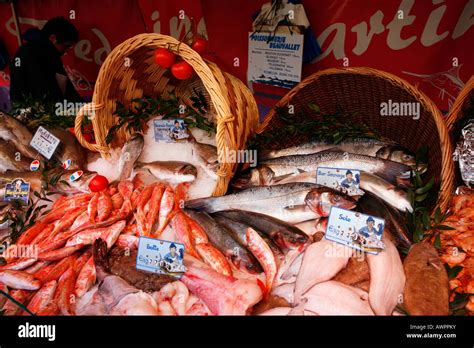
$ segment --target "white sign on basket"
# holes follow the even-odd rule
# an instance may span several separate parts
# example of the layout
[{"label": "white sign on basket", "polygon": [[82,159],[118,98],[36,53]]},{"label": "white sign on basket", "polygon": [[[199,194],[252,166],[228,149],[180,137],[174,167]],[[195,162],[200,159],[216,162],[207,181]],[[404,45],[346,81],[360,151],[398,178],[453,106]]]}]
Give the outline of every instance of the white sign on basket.
[{"label": "white sign on basket", "polygon": [[303,35],[299,34],[284,34],[258,33],[249,33],[249,52],[248,81],[271,85],[284,88],[291,88],[301,81],[301,77],[303,53]]},{"label": "white sign on basket", "polygon": [[41,154],[47,158],[47,159],[51,159],[52,156],[59,144],[60,140],[44,128],[40,126],[31,140],[30,145]]}]

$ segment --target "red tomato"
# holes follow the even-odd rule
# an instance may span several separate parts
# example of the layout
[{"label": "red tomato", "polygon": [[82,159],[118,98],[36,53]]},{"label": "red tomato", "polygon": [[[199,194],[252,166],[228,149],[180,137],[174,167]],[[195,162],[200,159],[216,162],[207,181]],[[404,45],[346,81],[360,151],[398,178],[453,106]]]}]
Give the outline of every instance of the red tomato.
[{"label": "red tomato", "polygon": [[89,189],[93,192],[98,192],[103,190],[107,188],[109,184],[107,178],[101,175],[96,175],[89,183]]},{"label": "red tomato", "polygon": [[75,135],[75,128],[74,127],[70,127],[69,129],[68,127],[68,131],[72,134]]},{"label": "red tomato", "polygon": [[208,43],[208,41],[201,37],[198,37],[194,39],[191,48],[197,52],[197,53],[202,54],[206,51]]},{"label": "red tomato", "polygon": [[164,48],[158,48],[157,50],[156,48],[154,55],[155,59],[155,63],[162,68],[167,68],[171,67],[174,63],[176,59],[176,55]]},{"label": "red tomato", "polygon": [[173,64],[171,68],[171,71],[174,77],[178,79],[183,80],[187,79],[192,76],[193,72],[193,68],[186,62],[185,61],[181,61],[181,62]]}]

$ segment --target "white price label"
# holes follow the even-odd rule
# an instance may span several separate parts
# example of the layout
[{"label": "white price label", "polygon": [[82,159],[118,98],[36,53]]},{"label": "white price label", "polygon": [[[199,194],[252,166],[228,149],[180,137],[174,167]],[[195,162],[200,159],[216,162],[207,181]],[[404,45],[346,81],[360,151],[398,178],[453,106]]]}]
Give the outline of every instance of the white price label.
[{"label": "white price label", "polygon": [[44,128],[40,126],[36,132],[33,138],[30,143],[31,146],[48,159],[50,159],[57,148],[60,142],[60,140]]}]

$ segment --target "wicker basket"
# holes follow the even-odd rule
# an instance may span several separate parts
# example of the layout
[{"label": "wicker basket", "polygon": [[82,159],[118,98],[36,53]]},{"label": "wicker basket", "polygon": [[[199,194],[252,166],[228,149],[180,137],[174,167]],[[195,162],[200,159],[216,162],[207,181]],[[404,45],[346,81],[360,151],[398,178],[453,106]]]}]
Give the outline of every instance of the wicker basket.
[{"label": "wicker basket", "polygon": [[[319,106],[322,114],[332,114],[339,112],[346,114],[356,122],[363,122],[383,136],[394,140],[404,147],[415,152],[421,145],[429,145],[429,169],[440,185],[440,192],[438,198],[438,206],[443,210],[447,208],[454,186],[454,166],[452,160],[452,146],[445,123],[435,104],[419,90],[397,76],[370,68],[361,67],[359,68],[331,69],[324,70],[310,76],[293,88],[267,115],[263,123],[258,127],[257,134],[278,127],[280,122],[275,116],[277,107],[293,105],[295,113],[302,111],[311,117],[321,117],[307,106],[310,102]],[[420,118],[417,122],[410,117],[380,117],[380,106],[382,102],[388,102],[389,98],[395,102],[420,102]]]},{"label": "wicker basket", "polygon": [[[463,118],[466,109],[473,107],[474,95],[474,76],[472,76],[461,91],[455,101],[450,111],[445,120],[447,128],[451,137],[454,141],[458,141],[461,135],[462,124],[457,122]],[[463,185],[463,182],[459,171],[457,165],[455,171],[456,184]]]},{"label": "wicker basket", "polygon": [[[147,96],[160,95],[166,97],[171,91],[188,105],[192,104],[188,101],[194,90],[202,92],[210,104],[209,117],[216,123],[216,142],[219,156],[223,156],[225,151],[243,149],[249,136],[253,135],[258,124],[258,110],[252,94],[240,80],[222,71],[214,64],[205,60],[187,45],[171,37],[158,34],[140,34],[125,41],[119,45],[109,54],[101,68],[95,86],[92,103],[85,105],[76,115],[75,131],[79,142],[87,149],[100,153],[104,158],[108,158],[110,149],[105,140],[109,129],[116,122],[114,114],[117,100],[126,106],[130,107],[132,99]],[[173,78],[168,69],[162,69],[154,63],[153,52],[160,47],[167,48],[190,64],[195,72],[194,77],[183,81]],[[219,178],[213,195],[221,195],[226,192],[229,181],[236,169],[237,163],[221,162],[217,173]],[[84,117],[89,114],[93,115],[92,123],[97,144],[89,144],[82,135],[81,126]],[[117,132],[112,147],[120,147],[131,134],[122,128]]]}]

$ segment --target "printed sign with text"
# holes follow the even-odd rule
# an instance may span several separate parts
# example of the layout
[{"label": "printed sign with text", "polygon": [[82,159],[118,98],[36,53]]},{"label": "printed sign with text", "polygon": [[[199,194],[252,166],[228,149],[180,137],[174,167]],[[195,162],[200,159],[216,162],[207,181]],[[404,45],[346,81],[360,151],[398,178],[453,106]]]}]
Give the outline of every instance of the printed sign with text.
[{"label": "printed sign with text", "polygon": [[186,126],[184,120],[178,119],[167,120],[161,119],[154,119],[154,134],[156,142],[166,142],[170,143],[188,139],[189,138],[189,134]]},{"label": "printed sign with text", "polygon": [[185,273],[186,269],[183,263],[185,249],[183,244],[176,242],[169,241],[145,237],[140,237],[139,240],[138,251],[136,263],[137,269],[149,272],[168,275],[179,279]]},{"label": "printed sign with text", "polygon": [[385,221],[381,218],[364,214],[357,212],[336,207],[332,207],[330,213],[326,230],[325,238],[341,244],[343,244],[358,250],[373,254],[377,254],[385,248],[384,244],[381,240],[384,231]]}]

